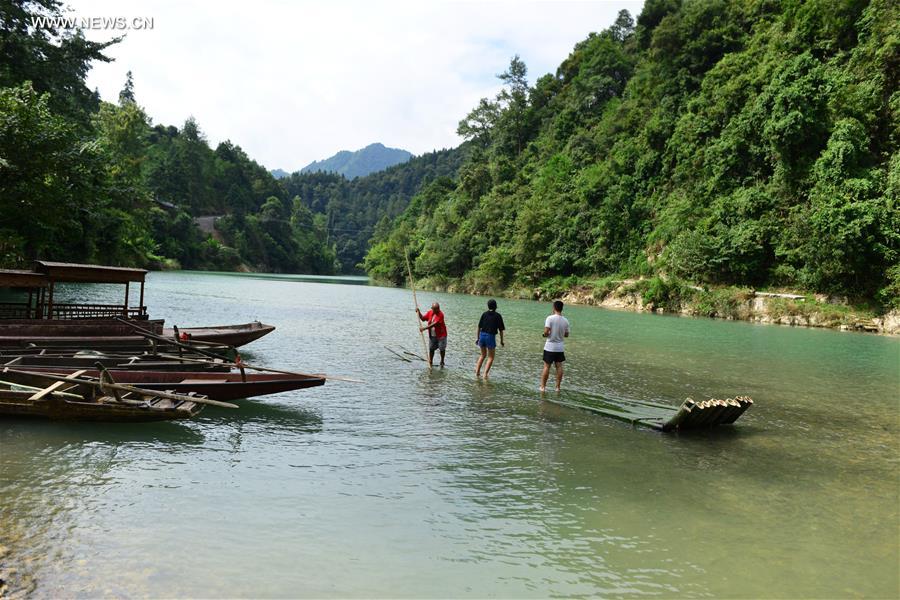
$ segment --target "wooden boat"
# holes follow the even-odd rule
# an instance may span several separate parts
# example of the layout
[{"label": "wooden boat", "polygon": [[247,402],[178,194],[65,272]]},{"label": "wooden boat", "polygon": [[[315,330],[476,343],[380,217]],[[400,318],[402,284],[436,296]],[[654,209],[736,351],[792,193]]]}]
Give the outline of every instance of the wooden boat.
[{"label": "wooden boat", "polygon": [[195,354],[207,356],[213,354],[227,360],[233,361],[237,355],[233,347],[195,341],[175,344],[174,340],[166,342],[159,342],[143,339],[136,341],[119,342],[108,338],[100,338],[89,343],[71,343],[59,338],[53,338],[41,342],[40,345],[32,342],[26,344],[19,342],[7,345],[0,344],[0,357],[7,356],[13,357],[18,356],[48,354],[73,354],[86,351],[95,351],[123,355],[150,354],[167,353],[176,355],[180,353]]},{"label": "wooden boat", "polygon": [[[114,371],[116,382],[133,385],[148,390],[168,390],[182,394],[199,394],[215,400],[230,401],[302,389],[324,385],[326,379],[322,376],[297,373],[223,373],[208,372],[126,370]],[[28,367],[29,372],[47,373],[61,375],[71,374],[75,370],[61,367],[44,367],[40,368]],[[82,372],[88,376],[99,377],[99,371],[95,369],[87,369]]]},{"label": "wooden boat", "polygon": [[[30,344],[44,346],[57,344],[69,346],[94,347],[102,345],[126,345],[141,344],[144,340],[143,336],[128,332],[122,324],[114,321],[109,324],[97,322],[74,327],[45,322],[4,325],[0,321],[0,347],[12,347]],[[203,342],[236,347],[245,345],[275,330],[274,326],[256,321],[238,325],[225,325],[209,327],[178,328],[179,340],[193,342]],[[175,339],[175,328],[163,328],[161,332],[163,337]],[[112,323],[121,328],[114,330]]]},{"label": "wooden boat", "polygon": [[[43,261],[35,261],[35,271],[0,270],[0,287],[22,290],[28,294],[24,302],[0,302],[0,346],[24,342],[43,342],[48,339],[65,338],[67,342],[75,344],[90,344],[111,337],[120,342],[136,341],[139,337],[132,327],[136,325],[149,332],[171,338],[177,335],[181,338],[221,343],[236,347],[249,343],[273,331],[275,327],[257,322],[234,325],[188,328],[179,331],[174,328],[164,329],[162,320],[150,319],[144,301],[144,289],[147,270],[139,269]],[[62,303],[54,299],[55,285],[61,282],[124,284],[124,300],[122,304]],[[130,286],[133,282],[139,284],[138,306],[131,305]]]},{"label": "wooden boat", "polygon": [[66,420],[120,422],[148,422],[191,418],[199,414],[205,403],[234,407],[228,404],[216,402],[200,396],[178,395],[166,392],[145,390],[115,383],[106,375],[102,378],[91,378],[78,371],[67,376],[31,373],[4,368],[0,373],[0,416],[29,417]]},{"label": "wooden boat", "polygon": [[109,370],[182,371],[229,372],[233,364],[218,360],[207,359],[201,360],[176,360],[172,357],[155,355],[113,355],[95,352],[58,355],[48,354],[28,355],[3,358],[2,366],[28,370],[38,367],[51,368],[67,368],[71,370],[86,369],[94,369],[98,364]]},{"label": "wooden boat", "polygon": [[178,328],[164,328],[161,336],[173,338],[177,335],[180,340],[211,342],[228,346],[239,347],[247,344],[275,330],[275,326],[264,324],[258,321],[237,325],[222,325],[206,327]]}]

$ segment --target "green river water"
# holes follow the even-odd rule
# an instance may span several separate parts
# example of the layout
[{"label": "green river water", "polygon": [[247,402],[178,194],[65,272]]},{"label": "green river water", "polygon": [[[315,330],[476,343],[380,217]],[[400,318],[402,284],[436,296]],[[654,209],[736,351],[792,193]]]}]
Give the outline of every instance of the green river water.
[{"label": "green river water", "polygon": [[[279,329],[245,348],[247,362],[362,379],[364,384],[329,382],[327,386],[241,402],[241,410],[208,409],[191,422],[127,425],[0,420],[0,570],[14,568],[13,584],[40,597],[184,596],[203,597],[528,597],[576,596],[795,597],[897,597],[900,593],[900,338],[570,307],[564,312],[573,325],[562,399],[577,400],[579,393],[678,404],[682,399],[750,395],[756,403],[734,426],[699,434],[663,434],[542,401],[537,390],[546,303],[499,300],[509,333],[488,383],[474,380],[475,328],[485,297],[420,292],[420,303],[442,302],[451,335],[447,369],[428,372],[422,363],[405,363],[384,349],[386,344],[421,352],[409,290],[357,285],[346,279],[183,273],[151,273],[146,300],[152,315],[182,326],[245,322],[257,318]],[[70,297],[116,300],[120,289],[69,290]]]}]

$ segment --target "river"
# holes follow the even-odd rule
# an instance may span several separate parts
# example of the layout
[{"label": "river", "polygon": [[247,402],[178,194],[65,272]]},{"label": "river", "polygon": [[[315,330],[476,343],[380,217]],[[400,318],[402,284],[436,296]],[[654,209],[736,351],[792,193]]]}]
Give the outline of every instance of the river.
[{"label": "river", "polygon": [[[551,596],[898,597],[900,554],[900,339],[871,335],[566,307],[572,327],[562,399],[577,392],[678,404],[686,397],[751,395],[756,403],[734,426],[699,434],[663,434],[542,401],[538,392],[542,325],[549,305],[500,299],[509,333],[488,382],[474,380],[475,328],[486,298],[420,291],[420,303],[442,302],[451,336],[446,370],[397,359],[384,345],[421,352],[409,290],[360,285],[360,280],[178,272],[150,274],[145,298],[152,315],[181,326],[264,321],[278,330],[245,348],[245,360],[278,367],[358,378],[366,383],[328,382],[326,386],[242,402],[240,410],[208,409],[192,422],[116,425],[7,420],[0,422],[0,545],[7,549],[0,563],[18,569],[14,580],[40,597],[179,596],[222,597],[547,597]],[[119,299],[120,288],[69,289],[68,296]]]}]

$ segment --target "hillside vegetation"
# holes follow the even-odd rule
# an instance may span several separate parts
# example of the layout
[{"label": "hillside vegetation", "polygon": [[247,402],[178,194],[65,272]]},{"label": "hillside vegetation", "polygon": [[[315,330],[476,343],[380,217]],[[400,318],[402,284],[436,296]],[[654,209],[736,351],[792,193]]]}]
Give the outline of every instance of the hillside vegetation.
[{"label": "hillside vegetation", "polygon": [[[194,117],[177,127],[153,123],[141,106],[130,72],[116,103],[104,102],[85,86],[85,76],[93,62],[109,60],[104,53],[119,40],[101,44],[87,41],[78,31],[35,28],[30,25],[34,15],[60,16],[63,5],[57,0],[0,3],[0,267],[26,267],[37,258],[159,268],[181,268],[317,273],[353,272],[367,250],[367,243],[380,219],[399,215],[422,183],[438,176],[456,176],[459,150],[431,153],[371,176],[349,180],[340,175],[316,173],[290,176],[280,181],[229,140],[211,147]],[[216,237],[201,232],[194,221],[200,216],[218,216]],[[373,165],[361,158],[356,166],[369,168]]]},{"label": "hillside vegetation", "polygon": [[887,0],[648,0],[636,23],[624,10],[613,26],[580,42],[555,71],[528,85],[526,66],[516,56],[501,77],[503,89],[495,99],[484,99],[460,122],[459,133],[471,141],[473,149],[455,180],[436,180],[417,195],[388,231],[378,231],[364,264],[374,278],[399,283],[405,278],[404,252],[409,251],[417,275],[470,290],[551,287],[584,279],[660,276],[661,285],[674,281],[745,286],[779,286],[844,295],[896,306],[900,292],[898,260],[900,171],[900,91],[900,4]]},{"label": "hillside vegetation", "polygon": [[390,228],[391,222],[405,210],[411,199],[425,184],[443,178],[455,178],[467,152],[468,145],[427,153],[385,170],[352,180],[334,173],[295,173],[279,181],[288,196],[298,198],[315,213],[324,215],[328,233],[342,271],[354,272],[368,250],[370,240],[376,232],[386,233]]}]

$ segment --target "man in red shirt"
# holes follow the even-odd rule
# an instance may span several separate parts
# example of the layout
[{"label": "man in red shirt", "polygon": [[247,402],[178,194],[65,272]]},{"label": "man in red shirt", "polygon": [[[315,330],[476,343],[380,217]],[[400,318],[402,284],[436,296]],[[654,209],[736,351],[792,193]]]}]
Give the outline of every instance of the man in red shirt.
[{"label": "man in red shirt", "polygon": [[430,310],[423,315],[417,307],[416,312],[420,320],[425,321],[429,324],[424,327],[420,327],[420,331],[428,331],[429,337],[429,363],[433,364],[434,354],[436,350],[440,350],[440,367],[444,367],[446,347],[447,343],[447,330],[444,319],[444,314],[440,309],[439,303],[434,302]]}]

